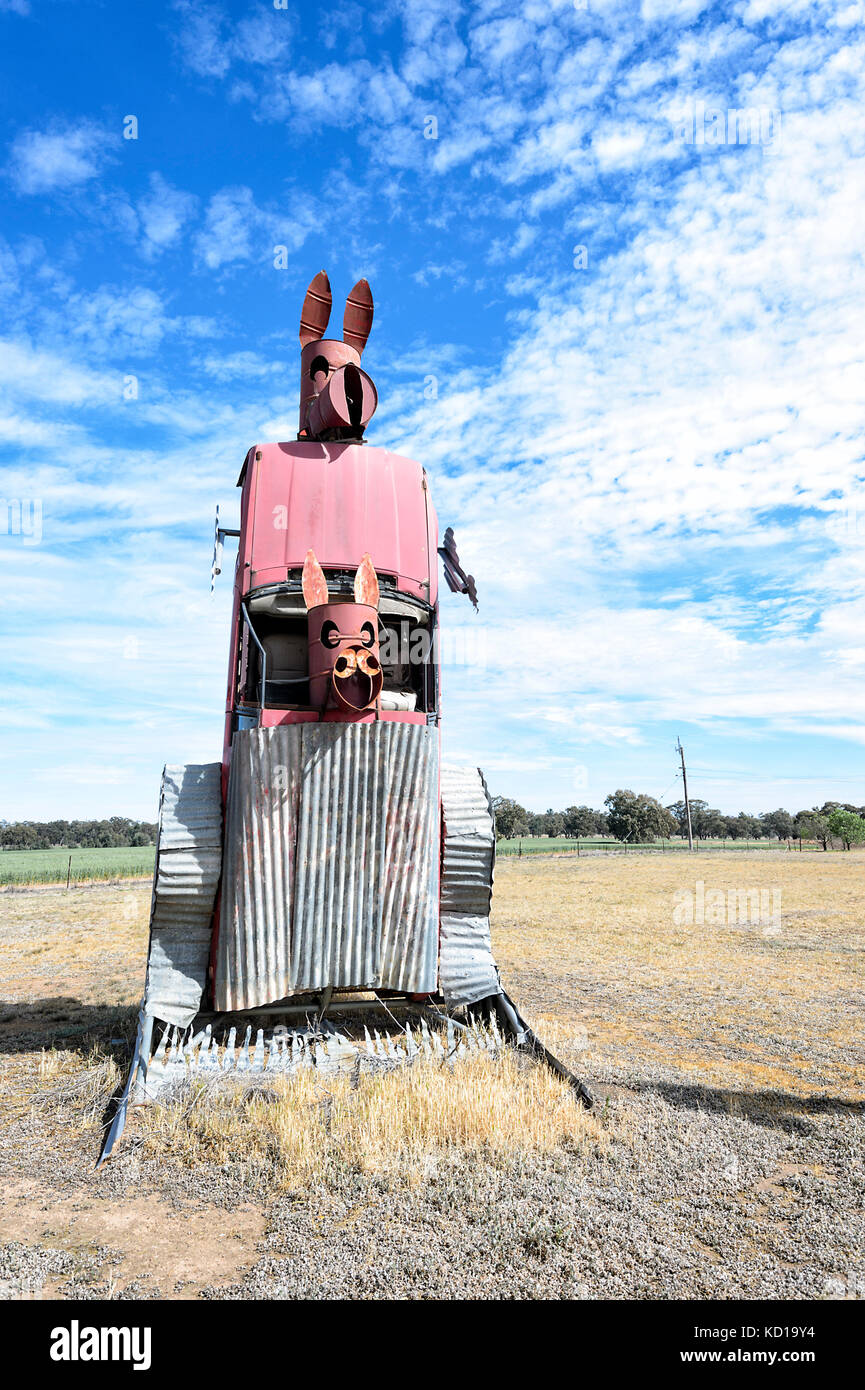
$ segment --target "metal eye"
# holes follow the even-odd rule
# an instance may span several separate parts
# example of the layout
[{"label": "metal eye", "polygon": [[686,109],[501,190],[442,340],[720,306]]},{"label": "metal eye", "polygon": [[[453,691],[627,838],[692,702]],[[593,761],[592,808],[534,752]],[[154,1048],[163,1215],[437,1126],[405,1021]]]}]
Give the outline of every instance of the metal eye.
[{"label": "metal eye", "polygon": [[362,650],[357,655],[357,666],[362,673],[370,677],[376,676],[380,670],[380,664],[377,658],[370,652]]},{"label": "metal eye", "polygon": [[370,648],[374,645],[376,633],[372,623],[367,621],[362,624],[360,632],[363,644],[366,648]]},{"label": "metal eye", "polygon": [[352,649],[348,649],[340,654],[335,663],[334,668],[334,674],[341,679],[345,679],[351,676],[355,672],[357,664],[356,654]]}]

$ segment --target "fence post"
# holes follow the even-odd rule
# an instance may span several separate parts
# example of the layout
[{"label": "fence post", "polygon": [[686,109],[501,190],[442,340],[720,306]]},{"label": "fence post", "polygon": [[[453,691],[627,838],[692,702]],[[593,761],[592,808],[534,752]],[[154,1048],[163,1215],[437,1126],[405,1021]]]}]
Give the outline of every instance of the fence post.
[{"label": "fence post", "polygon": [[68,891],[70,887],[72,858],[71,853],[69,856],[67,873],[66,890]]}]

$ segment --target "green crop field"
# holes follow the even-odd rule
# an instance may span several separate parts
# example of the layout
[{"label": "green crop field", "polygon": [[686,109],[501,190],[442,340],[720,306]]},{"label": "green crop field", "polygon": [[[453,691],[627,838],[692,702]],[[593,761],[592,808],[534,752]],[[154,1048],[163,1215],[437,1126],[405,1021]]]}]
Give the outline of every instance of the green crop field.
[{"label": "green crop field", "polygon": [[81,849],[9,850],[0,851],[0,885],[65,881],[71,855],[71,882],[150,876],[154,870],[155,846],[119,847]]}]

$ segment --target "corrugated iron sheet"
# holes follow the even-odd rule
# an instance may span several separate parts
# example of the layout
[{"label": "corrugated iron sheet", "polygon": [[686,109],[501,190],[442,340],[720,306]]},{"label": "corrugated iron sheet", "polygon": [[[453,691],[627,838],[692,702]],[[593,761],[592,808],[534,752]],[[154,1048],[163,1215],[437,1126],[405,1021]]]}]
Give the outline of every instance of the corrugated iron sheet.
[{"label": "corrugated iron sheet", "polygon": [[178,1026],[187,1027],[199,1009],[209,959],[213,906],[220,879],[222,837],[221,764],[166,766],[163,775],[150,925],[150,939],[144,1007],[146,1013]]},{"label": "corrugated iron sheet", "polygon": [[252,1007],[308,990],[380,987],[426,992],[436,989],[438,878],[437,730],[380,720],[370,724],[301,724],[238,732],[234,739],[228,801],[224,877],[215,985],[216,1008],[227,1011]]},{"label": "corrugated iron sheet", "polygon": [[376,726],[389,729],[390,766],[386,813],[384,873],[386,891],[382,917],[381,987],[412,993],[432,992],[437,988],[438,945],[440,817],[438,787],[438,734],[434,728],[400,723]]},{"label": "corrugated iron sheet", "polygon": [[448,1005],[471,1004],[500,990],[499,978],[492,953],[489,919],[495,855],[494,817],[486,783],[479,769],[444,765],[441,769],[441,792],[444,827],[441,893],[440,985]]}]

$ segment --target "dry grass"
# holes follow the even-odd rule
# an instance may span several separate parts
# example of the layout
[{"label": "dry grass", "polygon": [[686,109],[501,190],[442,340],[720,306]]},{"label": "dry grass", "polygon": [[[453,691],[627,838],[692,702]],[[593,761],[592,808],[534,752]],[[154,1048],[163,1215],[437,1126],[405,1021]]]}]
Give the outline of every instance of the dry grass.
[{"label": "dry grass", "polygon": [[143,988],[151,890],[150,883],[136,881],[123,885],[72,887],[68,892],[57,887],[0,890],[0,976],[3,1002],[65,997],[85,1006],[109,1002],[112,1006],[137,1005]]},{"label": "dry grass", "polygon": [[[589,1074],[599,1062],[649,1072],[654,1067],[674,1068],[684,1080],[743,1090],[779,1089],[805,1095],[817,1087],[849,1100],[861,1099],[862,1051],[860,1023],[865,996],[863,961],[865,941],[865,853],[704,855],[631,858],[498,862],[492,937],[503,977],[518,1000],[533,1012],[541,1031],[554,1022],[565,1032],[585,1029],[589,1048],[581,1063]],[[676,893],[693,892],[698,881],[710,889],[780,892],[778,924],[676,925]]]},{"label": "dry grass", "polygon": [[[504,861],[497,866],[492,940],[505,985],[543,1039],[608,1100],[587,1116],[551,1073],[515,1059],[468,1058],[449,1073],[424,1065],[383,1076],[297,1080],[209,1097],[192,1086],[172,1107],[134,1111],[116,1160],[94,1174],[106,1100],[128,1059],[143,980],[150,884],[0,893],[0,1240],[74,1252],[110,1244],[119,1254],[118,1287],[188,1296],[233,1279],[275,1297],[269,1265],[259,1285],[244,1283],[267,1222],[285,1255],[280,1297],[344,1289],[349,1272],[368,1270],[367,1296],[394,1296],[374,1273],[385,1260],[395,1287],[415,1295],[417,1270],[442,1267],[421,1296],[481,1296],[501,1268],[501,1296],[513,1296],[515,1239],[523,1296],[574,1296],[576,1274],[599,1296],[820,1297],[824,1276],[858,1289],[855,1214],[861,1206],[862,1012],[865,1001],[865,853],[727,854]],[[674,895],[700,881],[711,888],[781,890],[777,924],[677,925]],[[532,1230],[545,1213],[570,1234],[542,1264],[531,1251]],[[328,1239],[321,1240],[323,1210],[334,1218]]]},{"label": "dry grass", "polygon": [[575,1104],[572,1091],[551,1073],[509,1054],[499,1057],[472,1055],[449,1066],[422,1060],[387,1073],[319,1078],[311,1071],[246,1090],[239,1085],[215,1087],[192,1082],[175,1102],[135,1114],[146,1151],[162,1159],[185,1164],[235,1162],[240,1154],[251,1171],[268,1169],[271,1177],[288,1186],[313,1186],[337,1171],[397,1175],[410,1184],[419,1181],[439,1159],[509,1163],[527,1155],[573,1154],[603,1142],[602,1125]]}]

